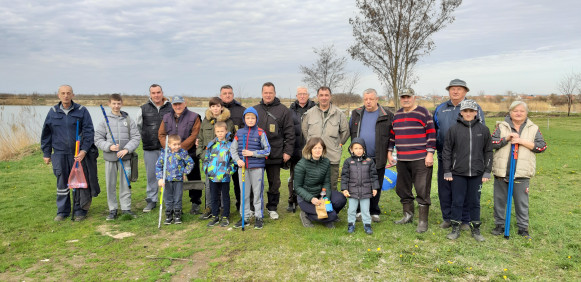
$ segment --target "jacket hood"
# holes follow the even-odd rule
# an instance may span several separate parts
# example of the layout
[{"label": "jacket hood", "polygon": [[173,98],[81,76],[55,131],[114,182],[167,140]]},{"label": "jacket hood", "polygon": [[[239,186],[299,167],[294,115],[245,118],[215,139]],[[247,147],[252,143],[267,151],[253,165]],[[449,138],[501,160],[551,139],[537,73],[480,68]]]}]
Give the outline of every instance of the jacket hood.
[{"label": "jacket hood", "polygon": [[243,116],[244,124],[247,126],[245,121],[244,118],[247,113],[253,113],[256,117],[256,123],[255,127],[258,124],[259,120],[258,113],[254,107],[250,107],[248,108],[244,111]]},{"label": "jacket hood", "polygon": [[[359,137],[353,139],[350,146],[349,147],[349,152],[350,152],[352,157],[360,159],[366,158],[366,153],[367,155],[366,148],[366,147],[364,139]],[[364,150],[364,154],[361,157],[355,156],[353,152],[352,151],[352,147],[354,144],[358,144],[362,146]]]},{"label": "jacket hood", "polygon": [[222,121],[224,122],[229,119],[231,115],[229,110],[227,108],[223,107],[222,106],[222,111],[220,115],[216,118],[214,118],[210,109],[207,109],[205,113],[205,117],[206,119],[212,121],[210,120],[216,119],[216,121]]}]

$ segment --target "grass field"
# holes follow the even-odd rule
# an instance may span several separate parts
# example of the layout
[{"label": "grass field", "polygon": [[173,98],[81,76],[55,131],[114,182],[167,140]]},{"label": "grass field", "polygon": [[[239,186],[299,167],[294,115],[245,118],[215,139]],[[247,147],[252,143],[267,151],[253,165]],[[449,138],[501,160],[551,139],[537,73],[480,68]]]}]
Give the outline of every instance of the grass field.
[{"label": "grass field", "polygon": [[[358,222],[355,235],[346,234],[346,209],[340,213],[341,221],[333,231],[320,225],[308,230],[301,226],[298,212],[294,214],[286,212],[288,170],[282,173],[281,201],[279,207],[281,218],[277,221],[265,219],[265,228],[259,231],[250,228],[245,231],[218,227],[206,228],[206,222],[189,215],[184,215],[184,224],[157,227],[158,212],[143,214],[145,187],[143,162],[140,166],[140,180],[133,184],[133,209],[138,212],[138,219],[123,218],[106,222],[107,208],[105,191],[95,198],[87,220],[83,222],[54,222],[56,181],[51,168],[42,163],[42,156],[38,148],[33,154],[14,161],[0,161],[0,281],[57,280],[97,281],[104,280],[310,280],[510,280],[581,280],[581,227],[580,150],[578,143],[581,130],[581,118],[551,117],[549,130],[546,117],[538,116],[532,118],[539,125],[549,147],[547,151],[537,156],[537,174],[530,183],[530,229],[533,240],[529,241],[517,235],[513,217],[511,240],[489,235],[493,227],[492,206],[492,182],[485,183],[482,195],[482,209],[483,231],[486,241],[479,244],[465,231],[456,242],[445,239],[447,231],[437,227],[441,220],[435,175],[433,181],[428,233],[416,234],[415,225],[396,226],[393,222],[402,216],[401,205],[393,190],[382,194],[382,222],[373,225],[375,234],[366,236]],[[488,118],[488,125],[493,127],[495,118]],[[104,189],[104,175],[101,169],[100,179]],[[236,222],[240,216],[233,215],[230,222]],[[105,166],[100,158],[100,169]]]}]

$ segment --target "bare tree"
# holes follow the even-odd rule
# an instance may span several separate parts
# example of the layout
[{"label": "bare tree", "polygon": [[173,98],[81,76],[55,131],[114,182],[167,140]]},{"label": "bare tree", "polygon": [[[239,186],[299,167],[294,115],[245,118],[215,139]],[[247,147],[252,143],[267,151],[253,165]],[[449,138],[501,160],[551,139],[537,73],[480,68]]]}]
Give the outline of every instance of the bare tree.
[{"label": "bare tree", "polygon": [[355,89],[358,85],[361,79],[361,75],[360,72],[356,72],[351,76],[350,76],[348,80],[345,83],[343,92],[347,94],[354,94],[354,91]]},{"label": "bare tree", "polygon": [[579,89],[578,88],[580,85],[579,77],[581,77],[581,74],[576,74],[572,72],[572,73],[565,75],[559,83],[558,85],[558,89],[561,93],[567,97],[567,103],[568,111],[567,115],[569,116],[570,114],[573,98],[574,92]]},{"label": "bare tree", "polygon": [[336,53],[334,45],[326,46],[319,49],[313,48],[314,53],[318,55],[318,59],[310,68],[302,65],[299,66],[300,72],[304,75],[302,82],[306,83],[315,90],[322,86],[326,86],[334,90],[339,87],[339,86],[345,78],[345,74],[344,70],[347,59],[346,57],[339,57]]},{"label": "bare tree", "polygon": [[[353,28],[353,35],[356,41],[348,50],[352,58],[360,61],[365,65],[372,68],[379,78],[394,93],[393,97],[397,97],[398,90],[413,85],[416,79],[413,75],[413,69],[419,58],[435,48],[435,44],[430,38],[432,34],[444,28],[447,23],[451,23],[454,19],[452,12],[461,4],[462,0],[356,0],[356,5],[361,15],[348,19]],[[399,101],[394,98],[394,104],[399,108]]]}]

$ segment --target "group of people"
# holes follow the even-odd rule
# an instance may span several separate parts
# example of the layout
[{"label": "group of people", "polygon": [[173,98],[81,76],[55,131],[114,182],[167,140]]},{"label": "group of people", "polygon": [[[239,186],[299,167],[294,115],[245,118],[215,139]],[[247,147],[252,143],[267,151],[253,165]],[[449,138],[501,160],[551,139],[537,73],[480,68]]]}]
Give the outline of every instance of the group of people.
[{"label": "group of people", "polygon": [[[189,190],[192,214],[201,214],[200,219],[209,219],[208,226],[228,226],[230,215],[230,181],[234,186],[236,206],[242,217],[233,226],[238,228],[254,219],[254,229],[263,229],[265,215],[277,221],[281,182],[280,169],[290,169],[288,211],[293,213],[299,206],[302,225],[310,228],[317,221],[332,229],[339,219],[338,214],[349,201],[347,224],[349,233],[355,232],[355,221],[362,221],[365,233],[372,234],[371,222],[380,222],[381,186],[386,167],[397,166],[396,192],[403,207],[403,216],[396,224],[413,223],[415,208],[414,200],[418,202],[419,217],[416,232],[427,232],[434,156],[437,152],[438,168],[438,191],[443,221],[440,227],[453,229],[446,238],[457,239],[461,230],[469,230],[477,241],[485,240],[480,231],[480,195],[482,184],[494,175],[494,216],[496,225],[491,233],[498,236],[504,232],[504,216],[509,178],[511,144],[519,144],[514,183],[514,195],[517,218],[518,234],[530,238],[528,227],[528,187],[535,170],[535,154],[545,151],[546,144],[537,126],[527,117],[528,109],[524,102],[516,101],[510,107],[505,121],[499,123],[492,136],[485,125],[484,114],[477,102],[465,98],[469,88],[464,81],[454,78],[446,88],[451,99],[438,106],[433,114],[417,103],[413,89],[404,89],[398,94],[402,107],[394,113],[380,104],[377,91],[367,88],[363,93],[363,106],[352,111],[349,119],[333,102],[331,89],[322,85],[317,91],[317,103],[313,102],[306,87],[298,87],[296,101],[286,108],[277,97],[274,84],[267,82],[262,85],[262,99],[258,105],[246,108],[235,100],[232,87],[226,84],[220,88],[220,97],[211,98],[203,119],[195,112],[188,110],[185,99],[180,96],[165,98],[161,85],[151,84],[149,101],[141,106],[135,121],[122,111],[122,97],[116,93],[110,96],[108,120],[94,128],[87,109],[73,102],[74,95],[71,87],[63,84],[58,91],[59,103],[50,109],[43,127],[41,145],[46,165],[52,161],[57,183],[57,221],[63,220],[72,213],[67,182],[74,160],[80,160],[87,175],[89,188],[73,194],[73,214],[76,221],[84,220],[93,198],[100,193],[96,173],[98,149],[102,150],[105,161],[108,206],[110,212],[106,220],[114,220],[118,214],[116,187],[118,175],[121,213],[136,216],[131,210],[131,192],[127,177],[122,177],[131,167],[130,158],[142,142],[147,179],[145,213],[157,207],[159,187],[164,187],[166,224],[182,222],[182,185],[185,180],[200,180],[202,171],[206,176],[205,209],[201,207],[202,190]],[[340,165],[343,146],[350,138],[352,142],[348,149],[351,156]],[[75,132],[79,122],[80,152],[75,156]],[[326,216],[322,217],[316,211],[322,205],[328,205]],[[268,183],[267,200],[263,200],[265,171]]]}]

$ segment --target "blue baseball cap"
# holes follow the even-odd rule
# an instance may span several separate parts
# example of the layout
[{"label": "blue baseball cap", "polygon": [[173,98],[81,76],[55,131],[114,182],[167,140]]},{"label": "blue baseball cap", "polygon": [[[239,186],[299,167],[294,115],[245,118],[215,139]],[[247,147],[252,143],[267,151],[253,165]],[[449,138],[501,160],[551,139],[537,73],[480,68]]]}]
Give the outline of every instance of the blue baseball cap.
[{"label": "blue baseball cap", "polygon": [[181,96],[174,96],[172,99],[172,104],[183,103],[185,102],[185,99]]}]

